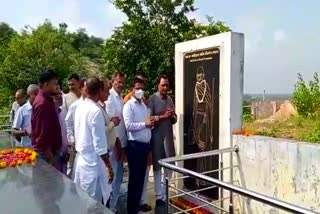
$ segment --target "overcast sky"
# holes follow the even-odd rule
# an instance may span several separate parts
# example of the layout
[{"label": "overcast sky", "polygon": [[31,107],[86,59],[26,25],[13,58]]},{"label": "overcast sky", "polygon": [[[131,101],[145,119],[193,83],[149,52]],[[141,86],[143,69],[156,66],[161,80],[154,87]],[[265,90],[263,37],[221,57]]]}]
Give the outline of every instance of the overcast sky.
[{"label": "overcast sky", "polygon": [[[202,22],[206,22],[205,15],[209,15],[224,22],[231,27],[233,31],[244,33],[246,38],[245,61],[245,93],[262,93],[264,89],[269,93],[288,93],[292,92],[297,72],[301,72],[308,81],[314,73],[320,71],[320,15],[319,11],[320,5],[320,0],[269,0],[265,1],[259,0],[196,0],[196,7],[200,9],[196,13],[188,14]],[[0,13],[0,20],[8,23],[17,30],[22,29],[25,24],[36,26],[48,18],[55,24],[63,22],[67,23],[71,31],[84,26],[90,34],[105,38],[111,35],[113,28],[125,21],[125,16],[111,5],[108,0],[1,0]]]}]

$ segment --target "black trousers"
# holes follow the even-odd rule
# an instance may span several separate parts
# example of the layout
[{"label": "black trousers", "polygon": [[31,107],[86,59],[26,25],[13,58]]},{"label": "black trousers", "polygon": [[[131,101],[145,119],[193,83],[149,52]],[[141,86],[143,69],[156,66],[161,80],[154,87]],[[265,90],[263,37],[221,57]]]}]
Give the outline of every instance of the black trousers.
[{"label": "black trousers", "polygon": [[127,150],[127,155],[129,171],[128,193],[127,200],[127,210],[128,214],[136,214],[139,212],[140,202],[143,190],[144,180],[146,172],[147,166],[148,156],[149,144],[141,142],[135,141],[128,141]]}]

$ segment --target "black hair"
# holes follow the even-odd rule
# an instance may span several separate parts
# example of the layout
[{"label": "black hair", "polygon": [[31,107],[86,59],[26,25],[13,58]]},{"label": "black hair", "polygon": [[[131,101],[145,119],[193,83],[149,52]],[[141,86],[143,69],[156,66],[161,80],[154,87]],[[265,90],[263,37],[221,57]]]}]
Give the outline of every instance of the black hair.
[{"label": "black hair", "polygon": [[80,81],[81,80],[79,75],[75,73],[73,73],[69,75],[68,80],[69,81],[73,79],[77,81]]},{"label": "black hair", "polygon": [[160,84],[161,80],[162,79],[169,80],[168,76],[163,74],[164,75],[160,75],[160,77],[158,79],[157,83]]},{"label": "black hair", "polygon": [[84,88],[86,80],[87,79],[81,79],[80,84],[80,88]]},{"label": "black hair", "polygon": [[63,84],[61,79],[58,80],[58,84],[60,87],[62,91]]},{"label": "black hair", "polygon": [[145,85],[145,80],[140,77],[136,77],[138,76],[134,77],[132,85],[132,87],[133,89],[136,83],[140,83],[144,85]]},{"label": "black hair", "polygon": [[86,84],[87,90],[89,95],[96,95],[100,93],[102,83],[101,82],[99,78],[95,77],[91,77],[86,80]]},{"label": "black hair", "polygon": [[47,69],[47,70],[44,71],[40,74],[39,79],[39,84],[42,85],[52,80],[58,79],[58,77],[56,73],[52,70]]},{"label": "black hair", "polygon": [[125,74],[121,71],[115,71],[112,75],[112,79],[111,77],[112,82],[118,77],[120,77],[125,78]]},{"label": "black hair", "polygon": [[24,98],[26,95],[25,90],[23,89],[19,89],[15,92],[19,94],[21,94]]}]

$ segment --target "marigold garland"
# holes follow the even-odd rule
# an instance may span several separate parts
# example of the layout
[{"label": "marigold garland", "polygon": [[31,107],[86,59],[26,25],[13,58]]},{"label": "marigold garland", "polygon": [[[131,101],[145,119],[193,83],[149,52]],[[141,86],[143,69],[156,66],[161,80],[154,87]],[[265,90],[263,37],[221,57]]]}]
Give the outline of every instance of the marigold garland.
[{"label": "marigold garland", "polygon": [[240,132],[238,129],[234,129],[233,134],[236,135],[251,136],[255,136],[256,134],[256,132],[254,131],[249,131],[246,129],[242,129]]},{"label": "marigold garland", "polygon": [[[178,198],[180,199],[173,199],[172,201],[174,205],[184,210],[186,210],[194,208],[198,206],[198,205],[195,204],[184,199]],[[187,211],[192,214],[213,214],[207,210],[203,208],[198,208],[190,211]]]},{"label": "marigold garland", "polygon": [[25,163],[30,164],[35,164],[36,158],[37,158],[37,154],[34,150],[27,148],[17,148],[15,149],[6,149],[0,150],[0,169],[2,169],[8,167],[14,167],[18,165],[21,165]]}]

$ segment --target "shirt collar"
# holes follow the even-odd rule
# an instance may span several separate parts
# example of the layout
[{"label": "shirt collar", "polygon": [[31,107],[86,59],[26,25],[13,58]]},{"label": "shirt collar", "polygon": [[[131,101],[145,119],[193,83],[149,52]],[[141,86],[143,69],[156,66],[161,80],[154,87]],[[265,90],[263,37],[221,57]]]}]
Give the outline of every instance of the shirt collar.
[{"label": "shirt collar", "polygon": [[26,105],[25,103],[27,110],[31,110],[32,109],[32,105],[31,105],[30,101],[27,101]]},{"label": "shirt collar", "polygon": [[163,96],[159,93],[161,92],[156,92],[156,95],[159,96],[162,100],[166,100],[168,96],[169,95]]},{"label": "shirt collar", "polygon": [[53,102],[53,100],[52,96],[51,96],[46,92],[44,90],[40,90],[38,95],[42,96],[43,97],[48,100]]},{"label": "shirt collar", "polygon": [[114,94],[116,97],[120,97],[120,95],[116,92],[114,88],[113,87],[110,89],[110,93]]},{"label": "shirt collar", "polygon": [[132,102],[139,104],[142,104],[143,102],[143,100],[140,100],[140,101],[136,98],[133,96],[129,99],[133,101]]},{"label": "shirt collar", "polygon": [[97,102],[97,103],[100,107],[105,108],[105,103],[100,101]]},{"label": "shirt collar", "polygon": [[85,98],[84,100],[95,104],[99,104],[98,103],[89,98]]}]

